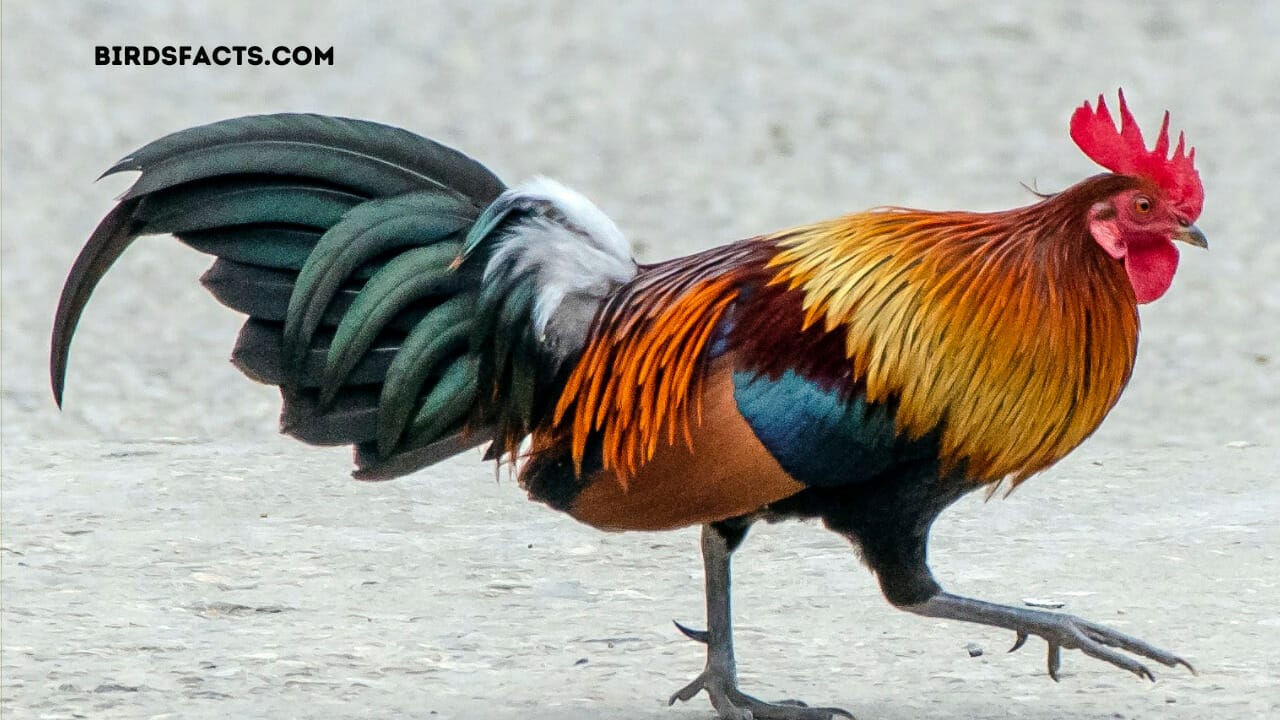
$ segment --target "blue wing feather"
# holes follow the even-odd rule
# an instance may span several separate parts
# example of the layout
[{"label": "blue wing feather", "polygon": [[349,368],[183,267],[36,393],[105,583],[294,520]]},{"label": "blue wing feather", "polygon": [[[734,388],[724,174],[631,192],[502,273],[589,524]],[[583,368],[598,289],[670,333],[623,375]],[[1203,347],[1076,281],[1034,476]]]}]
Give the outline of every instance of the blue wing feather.
[{"label": "blue wing feather", "polygon": [[734,372],[734,396],[739,410],[764,446],[793,478],[812,487],[828,487],[855,483],[876,476],[902,458],[903,443],[896,431],[892,408],[884,404],[868,404],[862,394],[850,395],[838,389],[829,389],[793,370],[787,370],[775,378],[749,369]]}]

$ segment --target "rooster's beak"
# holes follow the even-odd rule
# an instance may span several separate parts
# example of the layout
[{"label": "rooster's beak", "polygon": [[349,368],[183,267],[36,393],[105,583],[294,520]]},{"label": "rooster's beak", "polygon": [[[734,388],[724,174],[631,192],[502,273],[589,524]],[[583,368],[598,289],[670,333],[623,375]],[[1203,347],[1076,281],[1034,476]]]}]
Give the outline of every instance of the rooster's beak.
[{"label": "rooster's beak", "polygon": [[1186,243],[1200,248],[1207,249],[1208,245],[1207,239],[1200,229],[1195,224],[1190,224],[1182,226],[1180,230],[1174,234],[1172,239]]}]

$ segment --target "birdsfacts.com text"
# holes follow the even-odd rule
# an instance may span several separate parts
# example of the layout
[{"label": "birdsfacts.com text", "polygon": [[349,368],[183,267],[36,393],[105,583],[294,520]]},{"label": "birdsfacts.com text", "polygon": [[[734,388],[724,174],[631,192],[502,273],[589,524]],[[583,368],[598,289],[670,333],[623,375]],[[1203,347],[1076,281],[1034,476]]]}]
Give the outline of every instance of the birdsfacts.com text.
[{"label": "birdsfacts.com text", "polygon": [[111,46],[95,45],[95,64],[101,66],[175,66],[262,66],[269,65],[332,66],[334,62],[334,48],[302,45],[292,46],[280,45],[268,50],[256,45],[217,46],[212,48],[196,46],[115,45]]}]

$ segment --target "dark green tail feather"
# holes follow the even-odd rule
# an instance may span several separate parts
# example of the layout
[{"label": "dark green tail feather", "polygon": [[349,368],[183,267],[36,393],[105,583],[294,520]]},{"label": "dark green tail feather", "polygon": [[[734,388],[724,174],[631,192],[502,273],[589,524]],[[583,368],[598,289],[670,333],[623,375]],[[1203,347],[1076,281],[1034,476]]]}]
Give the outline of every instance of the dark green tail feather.
[{"label": "dark green tail feather", "polygon": [[62,405],[70,342],[83,311],[96,285],[114,263],[137,237],[141,224],[133,215],[140,201],[135,199],[121,201],[100,223],[92,234],[74,263],[62,290],[55,316],[51,345],[50,370],[52,388],[56,403]]},{"label": "dark green tail feather", "polygon": [[[261,225],[253,226],[239,225],[205,230],[177,233],[178,240],[198,251],[218,257],[220,262],[234,262],[241,266],[262,269],[290,270],[288,286],[291,293],[296,271],[302,266],[320,236],[315,230],[307,228]],[[236,272],[230,272],[228,280],[235,276]]]},{"label": "dark green tail feather", "polygon": [[220,181],[215,184],[190,188],[180,187],[143,197],[135,216],[144,223],[140,234],[162,234],[230,227],[269,224],[297,225],[318,228],[329,228],[339,221],[346,213],[364,201],[362,196],[343,190],[313,186],[301,183],[253,182],[235,186],[234,181]]},{"label": "dark green tail feather", "polygon": [[[468,425],[461,431],[447,435],[436,441],[419,448],[402,450],[391,456],[380,456],[373,442],[363,442],[356,445],[355,458],[357,468],[352,476],[358,480],[373,481],[390,480],[429,466],[459,453],[491,442],[495,436],[495,428],[490,425]],[[497,455],[491,452],[485,456],[486,460],[496,459]]]},{"label": "dark green tail feather", "polygon": [[[333,336],[331,328],[318,333],[314,343],[307,353],[301,372],[291,375],[285,371],[280,349],[282,332],[282,324],[250,317],[241,330],[231,356],[234,365],[252,379],[265,384],[282,385],[289,379],[302,388],[320,388],[323,384],[323,376]],[[369,347],[347,374],[346,387],[381,384],[393,359],[401,347],[403,333],[392,333]],[[328,406],[334,401],[331,396]]]},{"label": "dark green tail feather", "polygon": [[474,312],[474,300],[467,296],[457,296],[432,309],[402,342],[403,352],[395,357],[385,376],[380,402],[377,441],[377,447],[380,454],[389,456],[400,443],[409,419],[419,405],[418,399],[430,392],[429,378],[443,376],[448,366],[444,361],[459,356],[468,349],[469,336],[473,328],[471,317]]},{"label": "dark green tail feather", "polygon": [[[146,145],[109,169],[102,176],[128,171],[144,171],[144,175],[126,195],[126,199],[206,177],[257,173],[280,176],[323,177],[360,191],[368,197],[386,197],[416,190],[438,188],[471,200],[483,209],[506,188],[489,170],[460,152],[399,128],[367,121],[310,114],[254,115],[226,120],[177,132]],[[282,157],[275,151],[284,144],[297,150]],[[355,166],[353,158],[368,158],[367,166]],[[224,155],[229,147],[235,149],[231,158]]]},{"label": "dark green tail feather", "polygon": [[377,390],[368,385],[344,390],[326,410],[319,409],[317,392],[311,389],[297,391],[286,399],[280,421],[282,432],[309,444],[324,446],[352,444],[352,438],[370,436],[375,431]]},{"label": "dark green tail feather", "polygon": [[405,449],[414,449],[433,443],[450,428],[464,420],[472,409],[477,393],[477,358],[467,355],[460,357],[448,366],[423,400],[408,430]]},{"label": "dark green tail feather", "polygon": [[[50,366],[55,398],[61,403],[70,341],[84,306],[103,274],[140,234],[174,233],[191,247],[220,257],[202,280],[220,302],[250,315],[235,350],[236,363],[252,377],[286,387],[282,430],[311,444],[357,444],[358,478],[379,479],[404,474],[492,438],[492,429],[471,408],[477,394],[476,361],[464,336],[448,323],[467,328],[479,291],[479,270],[471,263],[458,270],[425,252],[419,269],[412,260],[397,261],[402,277],[415,269],[430,280],[415,280],[418,291],[389,292],[376,304],[358,302],[379,267],[418,248],[460,237],[504,187],[490,171],[456,151],[402,130],[367,122],[310,115],[278,115],[241,118],[183,131],[151,143],[111,168],[107,174],[137,169],[143,175],[93,233],[70,272],[55,319]],[[412,397],[396,397],[392,423],[382,418],[388,411],[381,385],[400,357],[406,335],[424,323],[451,338],[426,367],[402,362],[416,391]],[[359,220],[366,240],[350,235],[327,246],[341,225]],[[362,331],[352,309],[383,326],[376,332]],[[397,438],[378,449],[376,441],[391,432],[379,425],[397,429]]]},{"label": "dark green tail feather", "polygon": [[[288,367],[296,369],[327,307],[343,283],[353,272],[373,259],[391,252],[436,243],[466,228],[475,219],[466,215],[468,206],[449,198],[423,193],[415,193],[407,196],[365,203],[346,215],[322,236],[301,269],[286,315],[283,351]],[[440,268],[424,267],[422,272],[444,276],[449,274],[447,265]]]},{"label": "dark green tail feather", "polygon": [[455,275],[449,267],[460,246],[460,242],[442,242],[430,246],[414,248],[397,255],[380,268],[356,296],[336,329],[324,370],[324,379],[321,385],[321,404],[325,404],[334,397],[352,370],[387,326],[411,304],[425,297],[439,296],[449,289]]},{"label": "dark green tail feather", "polygon": [[[293,290],[296,273],[272,269],[276,266],[263,264],[274,259],[275,254],[265,254],[257,265],[235,262],[225,255],[221,256],[199,280],[221,304],[244,314],[267,320],[284,323],[288,302]],[[345,315],[354,299],[364,287],[363,279],[372,274],[368,268],[361,268],[345,283],[334,297],[321,320],[321,326],[336,327]],[[411,330],[427,311],[417,302],[393,317],[388,326],[406,332]],[[450,296],[467,291],[475,279],[464,273],[453,273],[440,288],[440,295]],[[179,240],[186,240],[186,236],[179,236]],[[218,254],[211,251],[201,250],[211,254]],[[300,267],[301,260],[293,267]],[[226,233],[234,237],[234,231]]]}]

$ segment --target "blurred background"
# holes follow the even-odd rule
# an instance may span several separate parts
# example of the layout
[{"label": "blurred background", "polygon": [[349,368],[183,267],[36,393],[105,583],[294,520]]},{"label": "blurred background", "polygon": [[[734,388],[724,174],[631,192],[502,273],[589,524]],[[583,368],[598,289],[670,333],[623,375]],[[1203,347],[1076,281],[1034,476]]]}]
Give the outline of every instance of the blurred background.
[{"label": "blurred background", "polygon": [[[1099,170],[1069,140],[1066,120],[1079,102],[1123,88],[1141,124],[1154,132],[1164,108],[1198,151],[1210,252],[1187,249],[1171,292],[1143,310],[1143,341],[1133,383],[1107,422],[1079,453],[1004,503],[966,503],[938,542],[952,545],[949,575],[1015,600],[1030,582],[1073,572],[1098,584],[1095,609],[1130,591],[1159,643],[1181,639],[1211,669],[1197,682],[1178,675],[1169,699],[1074,655],[1066,662],[1088,677],[1048,688],[1038,647],[975,675],[949,638],[901,665],[877,656],[886,632],[915,643],[927,628],[878,606],[873,584],[838,540],[806,528],[798,560],[790,530],[769,530],[758,563],[812,577],[759,576],[745,593],[763,629],[741,660],[780,692],[846,705],[863,717],[1204,717],[1215,708],[1234,718],[1279,713],[1276,529],[1280,432],[1280,253],[1274,213],[1280,211],[1280,4],[1272,2],[715,2],[155,2],[6,0],[3,7],[3,337],[5,701],[16,716],[189,717],[227,713],[334,717],[398,701],[422,715],[519,712],[521,716],[706,717],[704,701],[670,712],[660,702],[700,666],[699,654],[662,627],[673,612],[699,618],[696,543],[687,535],[600,537],[519,500],[513,482],[494,490],[491,469],[468,457],[427,474],[472,480],[354,488],[345,450],[308,450],[276,437],[276,393],[246,381],[226,362],[240,318],[219,307],[195,282],[209,260],[167,238],[143,238],[97,288],[72,350],[65,411],[55,412],[47,384],[47,342],[60,285],[83,242],[131,178],[93,179],[126,153],[167,132],[236,115],[301,110],[379,120],[438,139],[483,161],[509,183],[544,173],[588,194],[631,236],[641,260],[654,260],[879,204],[992,211],[1030,202],[1027,186],[1053,192]],[[295,661],[338,683],[251,699],[248,687],[281,689],[283,659],[246,661],[259,637],[177,620],[154,608],[193,607],[228,591],[189,576],[235,574],[184,566],[181,582],[138,560],[138,548],[181,541],[220,556],[211,539],[263,532],[260,549],[238,551],[264,592],[299,563],[380,571],[396,563],[334,556],[379,527],[388,535],[367,542],[415,551],[400,602],[432,603],[431,578],[545,571],[546,565],[519,555],[506,570],[449,566],[484,546],[524,546],[527,532],[578,547],[615,549],[584,598],[632,587],[650,599],[574,604],[572,562],[550,586],[531,579],[527,612],[475,643],[420,636],[431,648],[394,645],[420,631],[369,622],[384,657],[398,647],[406,667],[431,667],[426,677],[388,671],[356,691],[320,656],[350,651],[344,614]],[[96,67],[95,45],[256,45],[333,46],[332,67]],[[542,654],[566,652],[559,628],[593,617],[674,662],[625,657],[607,674],[541,664]],[[132,656],[102,630],[127,605],[138,633],[205,633]],[[330,517],[332,537],[299,526],[256,531],[227,517],[279,511],[296,518]],[[240,658],[220,694],[199,699],[213,656]],[[825,594],[842,582],[871,608],[864,626]],[[337,569],[331,602],[349,608],[383,601],[345,595],[358,580]],[[481,612],[465,586],[435,613]],[[464,694],[442,668],[479,673]],[[274,541],[314,542],[304,563]],[[776,589],[783,588],[797,610],[778,618]],[[544,611],[555,597],[573,607],[557,620]],[[67,535],[66,518],[79,518],[94,534]],[[315,605],[315,587],[302,583],[297,607]],[[220,488],[204,479],[230,474],[247,480]],[[450,501],[469,519],[431,514]],[[532,625],[544,644],[517,643]],[[495,618],[515,601],[492,596]],[[169,675],[189,672],[203,680],[183,685]],[[853,657],[850,635],[871,645]],[[113,683],[141,690],[92,693]],[[660,606],[679,589],[678,609]],[[293,616],[288,627],[321,627]]]}]

